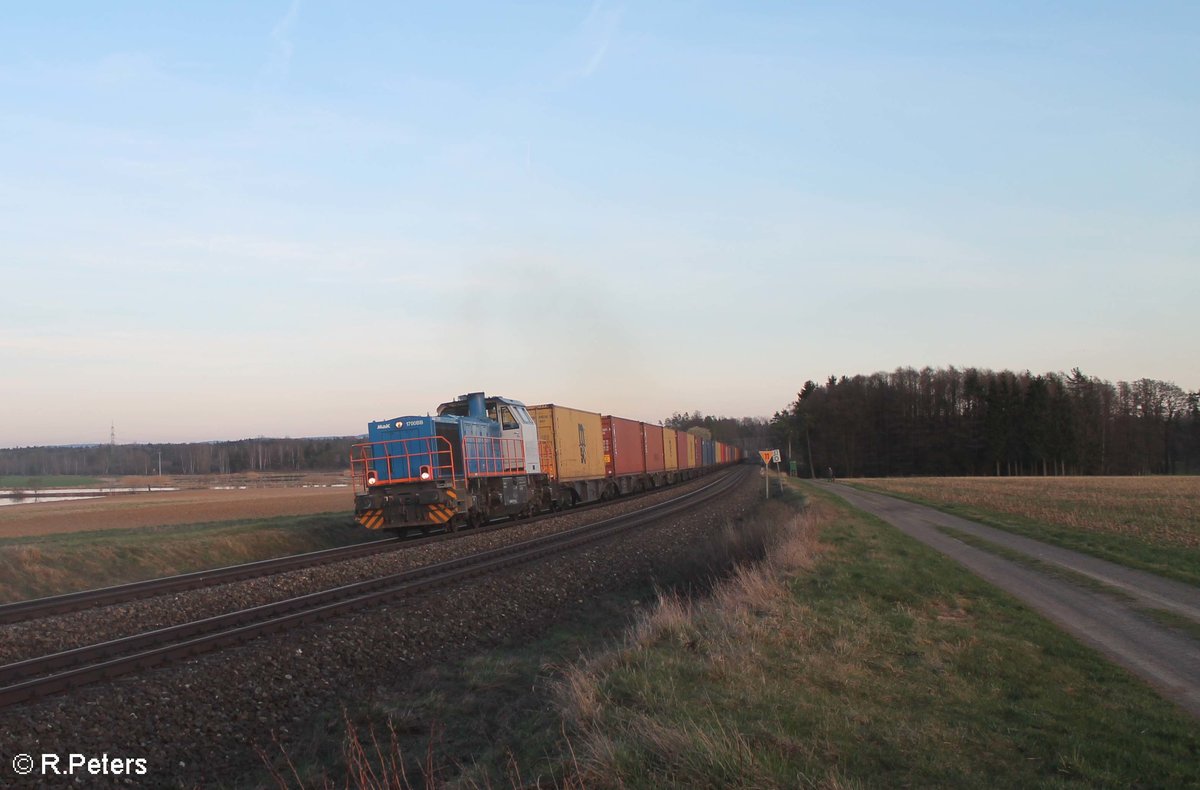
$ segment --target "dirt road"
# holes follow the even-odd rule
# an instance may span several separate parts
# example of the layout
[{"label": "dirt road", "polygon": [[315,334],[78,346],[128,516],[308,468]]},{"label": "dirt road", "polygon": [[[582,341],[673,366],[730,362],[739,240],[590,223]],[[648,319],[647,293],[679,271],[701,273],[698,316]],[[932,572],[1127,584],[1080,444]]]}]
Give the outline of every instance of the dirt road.
[{"label": "dirt road", "polygon": [[[854,506],[875,515],[909,535],[946,554],[981,577],[1019,599],[1085,643],[1092,646],[1150,683],[1169,699],[1200,719],[1200,641],[1159,624],[1144,612],[1144,608],[1162,609],[1200,624],[1200,589],[992,528],[916,504],[838,484],[824,484]],[[1038,560],[1084,575],[1116,592],[1108,593],[1075,583],[1050,573],[964,543],[938,528],[957,530]]]}]

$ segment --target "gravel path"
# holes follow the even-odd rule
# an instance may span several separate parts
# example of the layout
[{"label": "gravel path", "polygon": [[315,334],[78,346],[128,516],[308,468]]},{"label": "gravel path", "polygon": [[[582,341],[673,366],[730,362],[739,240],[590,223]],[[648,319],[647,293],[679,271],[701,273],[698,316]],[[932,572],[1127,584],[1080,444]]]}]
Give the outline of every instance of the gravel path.
[{"label": "gravel path", "polygon": [[878,517],[911,536],[953,558],[978,575],[1015,596],[1076,637],[1148,681],[1169,699],[1200,718],[1200,642],[1154,621],[1125,599],[1084,587],[1054,575],[967,544],[941,531],[939,527],[951,528],[997,544],[1030,557],[1082,573],[1152,607],[1164,609],[1200,622],[1200,589],[978,524],[925,506],[838,484],[825,484],[852,505]]},{"label": "gravel path", "polygon": [[[322,712],[371,697],[373,692],[430,664],[531,635],[588,607],[590,598],[659,576],[664,569],[689,562],[697,542],[707,540],[758,502],[757,478],[749,476],[731,495],[667,520],[575,551],[460,584],[452,588],[252,643],[149,673],[82,689],[74,694],[0,712],[0,784],[17,780],[10,764],[15,753],[146,758],[149,773],[132,783],[153,786],[211,786],[232,782],[263,766],[251,743],[276,753],[272,738],[285,745],[306,739]],[[122,785],[127,777],[88,777],[84,785]],[[515,537],[515,530],[503,530],[476,538]],[[45,786],[63,786],[65,777]]]}]

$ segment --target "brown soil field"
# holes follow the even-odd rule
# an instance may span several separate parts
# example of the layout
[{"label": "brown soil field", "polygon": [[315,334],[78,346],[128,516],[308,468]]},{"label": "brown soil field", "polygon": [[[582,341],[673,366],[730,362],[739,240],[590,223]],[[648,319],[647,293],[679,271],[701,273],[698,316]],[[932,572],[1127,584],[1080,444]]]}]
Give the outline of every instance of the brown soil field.
[{"label": "brown soil field", "polygon": [[302,487],[284,488],[275,487],[238,490],[209,490],[197,489],[167,492],[119,494],[95,499],[9,505],[0,508],[0,538],[36,536],[67,532],[124,528],[133,528],[312,514],[343,511],[350,515],[353,510],[353,492],[351,488]]}]

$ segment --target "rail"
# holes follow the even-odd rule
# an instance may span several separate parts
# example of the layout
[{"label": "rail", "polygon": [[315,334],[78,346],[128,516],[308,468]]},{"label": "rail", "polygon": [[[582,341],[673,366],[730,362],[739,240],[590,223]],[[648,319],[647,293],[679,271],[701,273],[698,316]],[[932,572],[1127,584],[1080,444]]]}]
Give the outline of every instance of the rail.
[{"label": "rail", "polygon": [[0,624],[8,624],[175,592],[190,590],[306,567],[369,555],[390,549],[403,540],[398,537],[268,559],[235,565],[62,594],[0,605]]},{"label": "rail", "polygon": [[675,514],[726,493],[745,478],[746,470],[730,470],[724,476],[690,493],[630,513],[461,558],[256,607],[7,665],[0,668],[0,708],[224,647],[405,596],[414,595],[473,576],[485,574],[583,545]]}]

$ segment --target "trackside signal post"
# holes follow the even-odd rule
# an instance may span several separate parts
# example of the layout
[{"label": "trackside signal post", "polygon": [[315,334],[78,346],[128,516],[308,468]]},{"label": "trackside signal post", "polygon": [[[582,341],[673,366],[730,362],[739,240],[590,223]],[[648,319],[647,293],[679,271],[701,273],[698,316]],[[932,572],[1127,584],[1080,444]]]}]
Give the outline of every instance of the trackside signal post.
[{"label": "trackside signal post", "polygon": [[759,452],[764,464],[764,470],[765,492],[766,498],[769,498],[769,466],[772,461],[776,464],[777,474],[777,479],[782,492],[782,476],[780,467],[781,459],[780,450],[774,449],[772,450],[760,450]]}]

